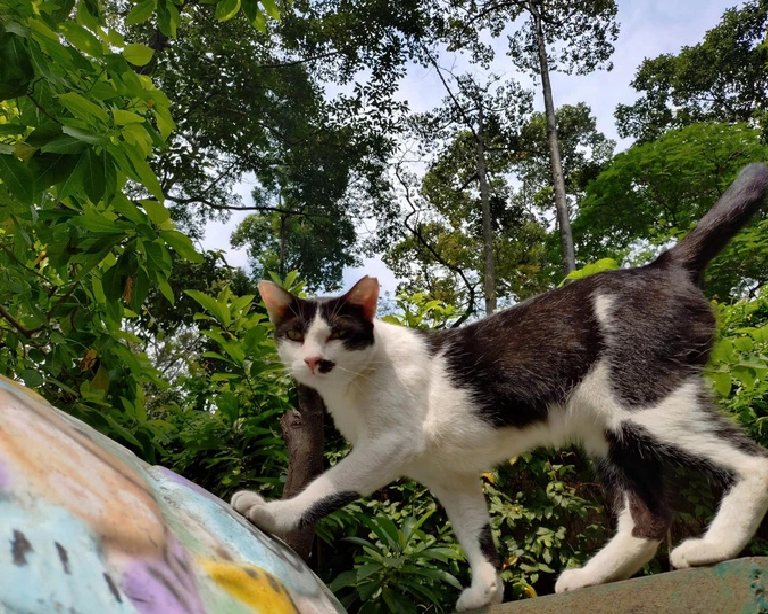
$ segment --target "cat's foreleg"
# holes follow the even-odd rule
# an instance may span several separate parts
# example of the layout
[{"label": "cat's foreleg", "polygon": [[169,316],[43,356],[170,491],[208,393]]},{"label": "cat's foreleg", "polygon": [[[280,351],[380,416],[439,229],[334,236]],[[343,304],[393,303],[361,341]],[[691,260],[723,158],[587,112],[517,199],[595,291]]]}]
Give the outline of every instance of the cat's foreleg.
[{"label": "cat's foreleg", "polygon": [[503,602],[503,582],[499,574],[501,567],[500,558],[492,539],[488,509],[482,490],[482,484],[479,476],[460,476],[446,476],[439,485],[427,484],[432,492],[441,502],[445,508],[454,531],[470,565],[472,577],[472,585],[464,590],[458,599],[456,607],[457,611],[464,611]]},{"label": "cat's foreleg", "polygon": [[288,533],[299,527],[316,522],[323,517],[360,497],[368,495],[400,476],[404,459],[402,451],[409,449],[408,443],[392,438],[381,438],[372,442],[359,442],[351,452],[336,465],[315,479],[299,494],[289,499],[267,501],[253,491],[240,491],[234,494],[231,501],[232,507],[264,531],[280,535]]}]

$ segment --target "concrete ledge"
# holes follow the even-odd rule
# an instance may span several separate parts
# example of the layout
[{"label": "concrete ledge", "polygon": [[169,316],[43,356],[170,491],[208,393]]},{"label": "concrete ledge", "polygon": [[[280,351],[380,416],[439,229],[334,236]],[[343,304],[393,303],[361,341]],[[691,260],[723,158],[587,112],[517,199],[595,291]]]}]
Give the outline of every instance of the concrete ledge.
[{"label": "concrete ledge", "polygon": [[513,602],[476,611],[491,614],[737,614],[768,614],[768,599],[765,593],[765,584],[768,573],[768,558],[744,558],[724,562],[712,567],[682,570],[589,588],[574,592]]}]

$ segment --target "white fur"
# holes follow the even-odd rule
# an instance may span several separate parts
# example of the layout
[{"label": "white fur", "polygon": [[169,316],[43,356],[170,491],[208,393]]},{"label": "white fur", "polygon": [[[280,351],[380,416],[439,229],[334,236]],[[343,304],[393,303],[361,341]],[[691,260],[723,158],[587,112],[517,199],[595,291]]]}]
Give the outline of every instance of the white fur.
[{"label": "white fur", "polygon": [[595,313],[600,324],[601,329],[604,333],[610,330],[610,315],[613,307],[614,299],[612,296],[602,294],[604,295],[597,294],[594,298],[594,305]]},{"label": "white fur", "polygon": [[625,496],[622,509],[619,515],[617,530],[615,535],[602,550],[583,567],[565,570],[559,577],[555,587],[557,593],[568,591],[613,581],[626,579],[630,577],[654,556],[658,546],[658,541],[644,538],[634,537],[632,531],[635,525],[631,515],[628,497]]},{"label": "white fur", "polygon": [[[562,407],[551,407],[548,422],[522,429],[493,427],[480,418],[467,391],[451,383],[444,358],[430,355],[423,338],[411,330],[374,320],[375,344],[364,350],[345,352],[340,341],[328,341],[330,327],[318,316],[307,331],[304,343],[282,341],[278,353],[296,380],[318,390],[342,435],[354,446],[348,456],[290,500],[265,502],[256,494],[236,493],[232,505],[269,532],[284,533],[294,529],[303,511],[332,494],[351,490],[365,496],[404,474],[424,484],[442,501],[472,569],[472,585],[463,592],[456,609],[469,609],[500,601],[504,592],[500,576],[479,550],[479,532],[489,520],[478,474],[531,448],[581,442],[593,455],[605,455],[607,448],[604,433],[626,421],[642,426],[658,439],[691,450],[731,470],[741,479],[725,498],[717,516],[703,539],[686,541],[671,554],[674,566],[702,564],[736,555],[751,537],[768,505],[768,462],[742,453],[707,432],[707,420],[697,419],[699,381],[688,382],[655,407],[629,412],[614,400],[605,363],[598,363]],[[556,585],[558,592],[631,576],[655,554],[657,541],[632,537],[633,520],[626,503],[614,538],[584,568],[565,571]],[[602,330],[609,334],[612,297],[595,299],[595,310]],[[313,373],[303,360],[316,357],[331,360],[337,365],[328,373]]]}]

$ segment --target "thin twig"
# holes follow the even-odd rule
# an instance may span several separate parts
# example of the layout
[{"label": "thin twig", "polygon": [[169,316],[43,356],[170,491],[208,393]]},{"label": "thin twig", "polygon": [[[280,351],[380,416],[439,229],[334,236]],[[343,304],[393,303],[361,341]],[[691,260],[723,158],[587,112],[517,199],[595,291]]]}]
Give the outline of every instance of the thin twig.
[{"label": "thin twig", "polygon": [[28,329],[12,316],[8,310],[2,305],[0,305],[0,315],[4,318],[30,341],[32,336],[44,328],[42,325],[32,329]]}]

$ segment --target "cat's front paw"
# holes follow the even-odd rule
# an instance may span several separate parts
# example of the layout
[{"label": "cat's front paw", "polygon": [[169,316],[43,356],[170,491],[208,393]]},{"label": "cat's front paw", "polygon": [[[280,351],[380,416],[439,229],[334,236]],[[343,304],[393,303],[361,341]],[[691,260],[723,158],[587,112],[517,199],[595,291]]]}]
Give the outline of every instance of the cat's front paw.
[{"label": "cat's front paw", "polygon": [[503,599],[503,582],[498,575],[495,580],[476,586],[474,585],[463,590],[456,604],[456,610],[460,612],[477,609],[485,606],[502,603]]},{"label": "cat's front paw", "polygon": [[588,573],[586,573],[584,568],[572,568],[562,572],[557,581],[555,587],[555,593],[561,593],[581,589],[592,585],[591,579]]},{"label": "cat's front paw", "polygon": [[276,505],[280,502],[268,502],[255,492],[246,490],[236,492],[232,497],[231,505],[236,511],[240,513],[253,523],[257,527],[269,533],[281,533],[282,528],[277,520]]}]

